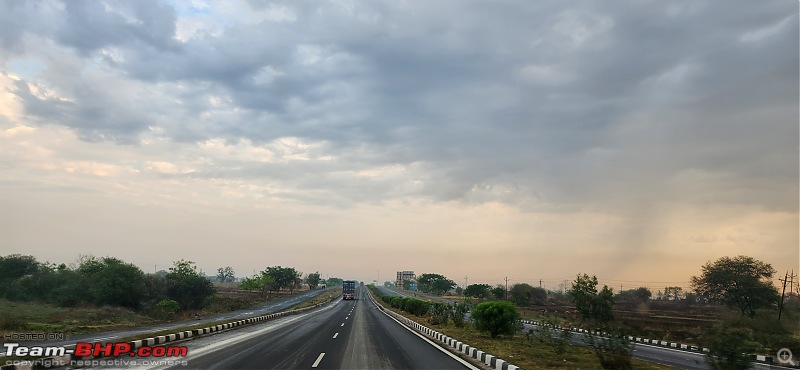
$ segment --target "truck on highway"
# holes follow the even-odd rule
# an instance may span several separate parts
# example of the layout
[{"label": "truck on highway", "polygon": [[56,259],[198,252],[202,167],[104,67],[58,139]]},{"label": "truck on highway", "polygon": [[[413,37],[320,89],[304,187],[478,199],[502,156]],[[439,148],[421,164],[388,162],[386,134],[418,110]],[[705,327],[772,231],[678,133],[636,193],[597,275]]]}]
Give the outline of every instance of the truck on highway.
[{"label": "truck on highway", "polygon": [[351,300],[355,299],[355,293],[356,281],[350,280],[345,280],[347,281],[343,281],[343,300]]}]

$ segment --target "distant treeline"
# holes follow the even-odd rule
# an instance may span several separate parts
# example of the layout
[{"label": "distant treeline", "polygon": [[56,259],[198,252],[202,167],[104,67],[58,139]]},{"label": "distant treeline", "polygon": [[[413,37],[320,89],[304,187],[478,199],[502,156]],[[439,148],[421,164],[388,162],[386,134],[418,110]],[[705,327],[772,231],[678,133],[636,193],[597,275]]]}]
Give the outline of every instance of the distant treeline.
[{"label": "distant treeline", "polygon": [[[113,257],[98,257],[81,255],[75,263],[69,265],[37,261],[34,256],[14,254],[0,257],[0,299],[13,301],[41,302],[66,307],[86,305],[127,307],[155,317],[168,318],[180,311],[204,308],[214,299],[216,291],[210,277],[198,270],[194,262],[183,260],[175,261],[168,271],[147,274],[135,265]],[[246,278],[239,284],[244,290],[258,290],[263,293],[280,291],[285,289],[293,292],[303,284],[307,284],[311,290],[321,286],[342,285],[342,279],[334,277],[325,280],[320,278],[319,272],[310,273],[305,276],[292,267],[273,266],[252,277]],[[219,282],[235,281],[234,271],[230,266],[219,268],[216,278]]]},{"label": "distant treeline", "polygon": [[81,256],[76,264],[70,266],[37,261],[33,256],[15,254],[0,257],[0,297],[13,301],[38,301],[66,307],[89,304],[99,306],[120,306],[139,310],[146,306],[154,307],[163,301],[174,301],[180,309],[202,308],[215,292],[213,285],[197,269],[193,262],[184,260],[176,261],[166,274],[146,274],[138,267],[114,257]]}]

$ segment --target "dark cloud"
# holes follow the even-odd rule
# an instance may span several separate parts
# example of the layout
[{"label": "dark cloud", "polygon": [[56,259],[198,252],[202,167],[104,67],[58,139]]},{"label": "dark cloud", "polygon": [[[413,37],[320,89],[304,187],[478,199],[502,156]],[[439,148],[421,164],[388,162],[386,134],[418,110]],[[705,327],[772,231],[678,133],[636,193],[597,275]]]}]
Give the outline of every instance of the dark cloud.
[{"label": "dark cloud", "polygon": [[[365,3],[352,8],[326,3],[250,3],[253,13],[283,6],[296,20],[223,24],[217,33],[205,33],[181,42],[175,38],[177,13],[162,3],[136,1],[105,4],[98,2],[34,3],[2,2],[0,42],[9,54],[34,49],[23,42],[25,33],[48,39],[117,77],[104,84],[76,65],[73,78],[51,78],[40,82],[70,96],[71,100],[40,99],[21,81],[15,92],[32,118],[73,128],[88,139],[133,142],[154,126],[176,141],[198,141],[220,137],[233,143],[246,139],[258,146],[284,136],[322,142],[337,160],[317,166],[230,165],[239,169],[212,168],[195,176],[276,178],[303,189],[328,189],[353,201],[408,195],[388,183],[338,177],[336,171],[366,169],[378,166],[426,164],[417,195],[443,200],[500,201],[532,207],[556,204],[565,207],[619,207],[622,198],[636,204],[667,199],[762,205],[774,210],[797,204],[798,4],[784,1],[722,3],[713,1],[608,3],[436,2],[429,4]],[[210,100],[221,99],[221,108]]]}]

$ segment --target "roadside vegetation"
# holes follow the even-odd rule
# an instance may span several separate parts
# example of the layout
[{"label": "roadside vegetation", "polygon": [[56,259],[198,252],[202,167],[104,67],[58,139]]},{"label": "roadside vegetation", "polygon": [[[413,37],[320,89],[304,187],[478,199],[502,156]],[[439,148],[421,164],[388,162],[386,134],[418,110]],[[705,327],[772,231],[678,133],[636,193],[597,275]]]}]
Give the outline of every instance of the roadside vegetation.
[{"label": "roadside vegetation", "polygon": [[103,331],[148,325],[243,309],[262,304],[274,298],[306,289],[316,289],[323,286],[341,285],[341,279],[333,278],[322,282],[318,271],[305,276],[293,268],[277,266],[269,267],[256,276],[238,282],[233,269],[229,266],[218,268],[216,276],[205,276],[192,261],[176,260],[169,269],[147,274],[132,264],[113,257],[80,256],[76,262],[69,265],[37,261],[34,257],[22,255],[0,256],[0,334],[15,332],[44,332],[74,334]]},{"label": "roadside vegetation", "polygon": [[[785,276],[777,276],[771,265],[747,256],[736,256],[710,261],[701,267],[701,274],[692,277],[689,287],[669,286],[654,292],[644,286],[616,292],[610,286],[601,286],[595,276],[580,274],[568,285],[557,291],[548,290],[525,283],[519,283],[509,286],[478,283],[467,285],[463,290],[452,289],[453,281],[439,274],[422,274],[416,284],[421,292],[440,295],[445,287],[452,286],[443,294],[445,298],[471,305],[500,301],[512,303],[518,311],[521,318],[570,327],[597,329],[621,336],[626,335],[683,343],[712,349],[708,364],[713,368],[728,369],[747,368],[752,360],[746,353],[773,355],[782,347],[800,354],[800,286],[795,278],[786,282],[786,291],[776,290],[775,281],[784,282]],[[590,342],[597,361],[605,364],[603,368],[637,368],[636,360],[630,360],[630,345],[624,341],[617,343],[591,338]],[[559,335],[532,332],[525,335],[529,338],[537,338],[539,344],[568,353],[575,350],[566,340],[558,340]],[[437,319],[441,314],[432,309],[429,324],[442,326],[445,331],[450,329],[446,320]],[[513,339],[497,334],[496,339],[500,341]],[[473,325],[467,325],[465,330],[478,331]],[[403,286],[411,286],[416,282],[408,281]],[[551,366],[537,363],[536,367]]]},{"label": "roadside vegetation", "polygon": [[[462,303],[457,305],[429,304],[429,311],[425,314],[417,315],[402,308],[400,302],[426,301],[408,297],[395,297],[384,295],[374,287],[370,285],[371,294],[388,308],[395,312],[444,334],[506,360],[515,365],[525,369],[597,369],[601,368],[594,352],[589,347],[573,346],[569,345],[569,338],[562,336],[554,331],[548,334],[558,334],[555,338],[538,332],[522,333],[517,332],[517,314],[515,305],[506,301],[489,301],[480,303],[481,310]],[[671,367],[634,360],[632,369],[641,370],[657,370],[672,369]],[[466,310],[471,308],[474,317],[478,311],[475,321],[481,323],[465,322],[462,318]],[[461,321],[454,321],[452,317],[460,317]]]}]

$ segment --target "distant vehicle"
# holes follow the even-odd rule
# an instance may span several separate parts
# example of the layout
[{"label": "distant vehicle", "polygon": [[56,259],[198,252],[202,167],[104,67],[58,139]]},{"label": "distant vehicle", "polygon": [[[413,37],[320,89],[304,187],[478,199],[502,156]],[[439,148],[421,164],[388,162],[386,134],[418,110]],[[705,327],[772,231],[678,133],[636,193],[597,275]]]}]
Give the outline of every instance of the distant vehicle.
[{"label": "distant vehicle", "polygon": [[351,300],[355,299],[355,293],[356,281],[350,280],[345,280],[347,281],[343,281],[343,300]]}]

